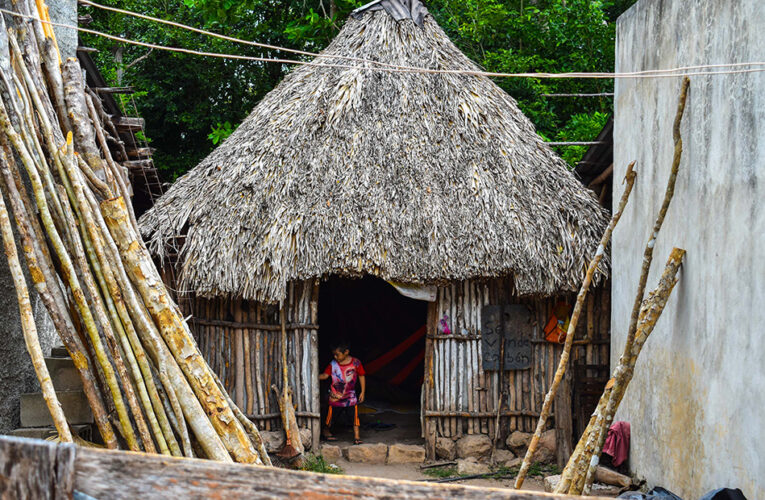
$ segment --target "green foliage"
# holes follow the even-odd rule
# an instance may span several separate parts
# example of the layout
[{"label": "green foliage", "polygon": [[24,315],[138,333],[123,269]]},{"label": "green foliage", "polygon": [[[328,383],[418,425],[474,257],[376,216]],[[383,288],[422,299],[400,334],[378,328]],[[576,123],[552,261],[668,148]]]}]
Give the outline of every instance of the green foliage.
[{"label": "green foliage", "polygon": [[365,3],[363,0],[338,0],[334,2],[335,12],[333,16],[325,10],[320,14],[311,9],[307,15],[289,23],[285,29],[285,34],[294,42],[304,44],[307,49],[314,50],[320,50],[327,46],[344,23],[351,11]]},{"label": "green foliage", "polygon": [[555,464],[545,464],[538,462],[534,462],[529,468],[527,475],[530,477],[546,477],[552,475],[557,475],[562,473],[561,468]]},{"label": "green foliage", "polygon": [[436,467],[425,469],[421,472],[425,475],[435,478],[442,478],[457,477],[457,468],[454,466],[442,466],[440,467]]},{"label": "green foliage", "polygon": [[232,134],[236,127],[232,125],[229,121],[222,123],[218,123],[212,127],[211,132],[208,136],[214,146],[222,142],[226,139]]},{"label": "green foliage", "polygon": [[[535,462],[530,465],[527,475],[529,477],[544,477],[561,473],[561,469],[556,464],[544,464],[539,462]],[[470,476],[465,474],[458,474],[456,466],[441,466],[423,470],[423,474],[431,477],[440,479]],[[517,477],[520,466],[507,467],[503,466],[494,466],[491,471],[482,477],[488,479],[502,480]]]},{"label": "green foliage", "polygon": [[[83,33],[83,44],[100,49],[94,57],[110,85],[130,85],[141,92],[133,97],[156,149],[155,161],[164,180],[171,181],[195,165],[227,135],[226,123],[239,124],[259,100],[281,80],[289,68],[282,64],[212,58],[154,50],[145,59],[147,48],[131,46]],[[486,70],[500,72],[613,71],[614,61],[614,19],[635,0],[430,0],[427,7],[458,47]],[[366,2],[363,0],[327,0],[185,0],[176,3],[165,0],[104,0],[107,4],[249,40],[303,50],[318,51],[327,46],[353,9]],[[495,81],[513,96],[544,138],[565,138],[572,141],[593,140],[595,123],[612,110],[611,98],[547,98],[541,94],[610,92],[613,88],[611,80],[503,78]],[[151,43],[220,53],[295,58],[299,56],[229,42],[82,5],[79,13],[93,16],[92,29]],[[584,148],[560,148],[560,152],[572,164],[580,157]]]},{"label": "green foliage", "polygon": [[[239,124],[258,101],[282,79],[288,68],[283,65],[205,57],[154,50],[145,58],[133,63],[149,51],[145,48],[122,44],[83,32],[83,44],[100,50],[94,56],[102,73],[110,85],[129,85],[142,92],[133,96],[140,115],[146,119],[146,130],[157,150],[153,158],[164,181],[172,181],[202,160],[215,146],[208,137],[219,124]],[[299,49],[306,48],[303,43],[293,43],[284,31],[290,22],[304,17],[311,9],[317,10],[319,1],[256,0],[248,1],[187,0],[183,3],[163,0],[108,0],[107,4],[240,38]],[[156,44],[213,52],[272,57],[286,57],[282,52],[270,51],[200,35],[181,29],[81,5],[80,15],[90,14],[95,19],[89,28],[128,38]],[[126,102],[126,115],[135,116],[131,102]]]},{"label": "green foliage", "polygon": [[137,140],[142,142],[151,143],[152,139],[146,136],[144,132],[140,130],[134,133]]},{"label": "green foliage", "polygon": [[327,462],[322,455],[307,455],[307,456],[301,470],[314,472],[328,474],[342,474],[344,473],[343,469],[336,465]]},{"label": "green foliage", "polygon": [[[608,120],[609,114],[596,111],[591,114],[581,113],[573,115],[570,119],[558,132],[555,137],[555,141],[568,142],[594,140],[605,125]],[[582,157],[588,148],[587,146],[568,146],[563,149],[561,157],[572,165]]]},{"label": "green foliage", "polygon": [[[554,464],[547,464],[539,462],[533,462],[529,467],[527,473],[527,477],[545,477],[551,475],[556,475],[562,472],[561,468]],[[510,467],[501,466],[495,469],[494,477],[498,479],[501,478],[513,478],[517,477],[521,465],[516,466]]]},{"label": "green foliage", "polygon": [[[435,0],[429,3],[431,10],[454,41],[468,56],[489,71],[509,73],[529,72],[546,73],[581,72],[611,72],[614,66],[614,19],[629,2],[624,2],[614,11],[616,1],[610,0],[540,0],[533,2],[526,0]],[[559,131],[567,127],[576,115],[611,112],[611,98],[544,97],[544,94],[600,93],[613,91],[612,80],[504,78],[495,82],[516,99],[521,109],[534,123],[539,134],[546,138],[557,137]],[[568,133],[570,141],[586,141],[594,138],[589,129],[573,126]],[[564,147],[558,149],[571,164],[579,160],[584,150]]]}]

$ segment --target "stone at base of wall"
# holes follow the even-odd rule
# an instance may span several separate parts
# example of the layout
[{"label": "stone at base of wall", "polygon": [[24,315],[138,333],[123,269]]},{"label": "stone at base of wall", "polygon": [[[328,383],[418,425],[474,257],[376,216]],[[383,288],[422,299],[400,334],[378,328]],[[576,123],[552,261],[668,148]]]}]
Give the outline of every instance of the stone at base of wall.
[{"label": "stone at base of wall", "polygon": [[349,462],[380,464],[384,464],[386,461],[388,453],[388,446],[382,443],[377,443],[373,444],[363,444],[350,446],[344,450],[346,458]]},{"label": "stone at base of wall", "polygon": [[425,449],[423,446],[402,444],[391,444],[388,450],[388,456],[387,463],[390,464],[417,463],[423,463],[425,459]]},{"label": "stone at base of wall", "polygon": [[322,444],[320,452],[326,462],[335,463],[342,458],[342,452],[339,446],[336,445]]},{"label": "stone at base of wall", "polygon": [[[557,448],[556,437],[556,431],[552,429],[544,432],[541,436],[535,453],[533,459],[536,462],[551,462],[556,460],[556,452]],[[510,434],[506,440],[507,447],[520,457],[524,457],[533,434],[519,431],[515,431]]]},{"label": "stone at base of wall", "polygon": [[486,464],[478,462],[475,457],[471,457],[464,459],[457,459],[457,470],[458,474],[464,475],[483,474],[490,472],[489,466]]},{"label": "stone at base of wall", "polygon": [[[269,453],[275,453],[281,451],[285,443],[285,436],[283,430],[279,430],[275,431],[259,431],[264,442],[266,449]],[[312,442],[312,434],[310,429],[304,428],[300,428],[300,438],[304,448],[306,451],[310,450]]]},{"label": "stone at base of wall", "polygon": [[457,457],[464,458],[473,457],[479,460],[487,459],[491,456],[492,444],[491,439],[486,435],[468,435],[458,439],[456,443]]},{"label": "stone at base of wall", "polygon": [[312,445],[312,433],[310,429],[306,428],[300,428],[300,436],[301,442],[303,446],[306,451],[310,450]]},{"label": "stone at base of wall", "polygon": [[544,478],[544,488],[545,492],[552,493],[559,484],[561,479],[561,474],[556,475],[548,476]]},{"label": "stone at base of wall", "polygon": [[514,454],[511,451],[502,449],[496,449],[494,452],[492,459],[493,459],[494,463],[504,465],[508,462],[516,458]]},{"label": "stone at base of wall", "polygon": [[456,443],[451,438],[441,437],[436,438],[436,445],[435,449],[437,457],[442,459],[449,460],[454,460],[457,455]]}]

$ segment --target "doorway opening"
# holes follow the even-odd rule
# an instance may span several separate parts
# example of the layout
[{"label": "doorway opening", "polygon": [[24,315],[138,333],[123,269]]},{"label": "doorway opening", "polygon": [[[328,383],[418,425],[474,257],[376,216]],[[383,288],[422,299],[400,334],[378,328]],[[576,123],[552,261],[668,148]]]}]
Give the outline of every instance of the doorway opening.
[{"label": "doorway opening", "polygon": [[[339,343],[348,342],[351,356],[359,359],[366,373],[366,399],[359,407],[359,418],[361,426],[361,437],[364,442],[395,442],[422,443],[420,417],[421,391],[423,383],[427,303],[403,296],[391,285],[383,280],[371,276],[355,279],[332,276],[320,285],[318,320],[319,324],[319,368],[322,373],[333,359],[332,351]],[[334,422],[332,431],[340,441],[353,441],[352,422],[348,420]],[[320,383],[322,422],[327,413],[329,381]]]}]

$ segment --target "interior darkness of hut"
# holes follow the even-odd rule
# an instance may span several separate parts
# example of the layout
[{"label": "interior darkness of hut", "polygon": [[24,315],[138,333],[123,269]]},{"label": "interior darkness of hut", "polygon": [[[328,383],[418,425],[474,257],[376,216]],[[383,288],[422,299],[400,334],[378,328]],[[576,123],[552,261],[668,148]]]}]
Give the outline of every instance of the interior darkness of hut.
[{"label": "interior darkness of hut", "polygon": [[[406,298],[384,280],[368,276],[358,279],[332,277],[321,283],[319,299],[319,364],[322,372],[333,359],[332,349],[341,342],[348,342],[352,356],[360,360],[366,372],[366,401],[359,406],[362,439],[369,441],[396,441],[417,440],[421,439],[420,412],[420,396],[424,373],[425,329],[427,314],[427,302]],[[352,437],[351,420],[333,422],[332,432],[341,439]],[[329,381],[323,381],[320,386],[322,415],[326,415]]]}]

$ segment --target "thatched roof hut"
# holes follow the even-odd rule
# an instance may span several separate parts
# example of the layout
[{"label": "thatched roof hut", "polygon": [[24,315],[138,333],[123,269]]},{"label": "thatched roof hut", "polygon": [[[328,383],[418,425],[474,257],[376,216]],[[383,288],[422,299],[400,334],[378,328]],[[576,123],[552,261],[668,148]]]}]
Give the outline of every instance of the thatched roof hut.
[{"label": "thatched roof hut", "polygon": [[548,295],[577,288],[606,221],[595,197],[570,174],[566,164],[545,145],[513,99],[487,77],[458,74],[430,74],[384,71],[342,58],[350,56],[396,65],[448,70],[480,70],[447,37],[431,15],[425,14],[421,27],[411,20],[397,21],[381,9],[353,15],[316,63],[364,66],[349,69],[315,66],[299,66],[268,94],[229,138],[196,167],[179,179],[140,221],[151,251],[161,255],[170,240],[186,235],[180,259],[180,287],[202,296],[228,296],[265,301],[284,299],[288,282],[330,275],[369,275],[409,283],[442,284],[452,281],[508,276],[519,294]]}]

